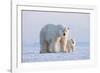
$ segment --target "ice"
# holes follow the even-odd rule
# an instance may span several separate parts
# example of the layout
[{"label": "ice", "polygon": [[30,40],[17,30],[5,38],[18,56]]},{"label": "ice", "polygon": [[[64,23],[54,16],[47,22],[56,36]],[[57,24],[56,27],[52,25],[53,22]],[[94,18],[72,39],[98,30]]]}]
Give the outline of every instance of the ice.
[{"label": "ice", "polygon": [[90,57],[90,49],[89,45],[90,47],[89,43],[85,42],[81,42],[77,43],[77,44],[74,52],[68,53],[50,53],[40,54],[40,46],[36,45],[38,46],[23,46],[22,55],[22,62],[39,62],[54,61],[60,61],[75,60],[80,60],[89,59]]}]

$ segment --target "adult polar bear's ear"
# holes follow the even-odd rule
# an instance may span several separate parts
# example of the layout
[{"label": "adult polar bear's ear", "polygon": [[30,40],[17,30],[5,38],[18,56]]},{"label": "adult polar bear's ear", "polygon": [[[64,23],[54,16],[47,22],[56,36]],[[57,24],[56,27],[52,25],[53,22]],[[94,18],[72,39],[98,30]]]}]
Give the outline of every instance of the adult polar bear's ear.
[{"label": "adult polar bear's ear", "polygon": [[66,26],[68,25],[64,24],[63,23],[63,28],[64,26],[65,30],[69,30],[70,28]]},{"label": "adult polar bear's ear", "polygon": [[69,27],[67,27],[65,26],[64,30],[64,34],[68,35],[69,33]]},{"label": "adult polar bear's ear", "polygon": [[65,32],[69,31],[70,28],[65,26],[64,30]]}]

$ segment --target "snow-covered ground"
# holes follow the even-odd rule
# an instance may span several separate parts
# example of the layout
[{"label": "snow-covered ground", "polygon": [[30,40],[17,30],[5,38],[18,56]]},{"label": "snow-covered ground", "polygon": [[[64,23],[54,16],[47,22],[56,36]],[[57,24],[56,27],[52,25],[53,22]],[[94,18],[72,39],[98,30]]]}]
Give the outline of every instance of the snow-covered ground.
[{"label": "snow-covered ground", "polygon": [[42,54],[38,53],[40,52],[40,49],[38,48],[40,48],[38,44],[34,46],[29,45],[25,46],[23,46],[23,48],[22,53],[23,51],[22,56],[22,62],[34,62],[49,61],[57,61],[72,60],[78,60],[85,59],[89,59],[90,55],[90,50],[89,43],[83,42],[79,43],[77,43],[75,51],[70,53],[48,53]]}]

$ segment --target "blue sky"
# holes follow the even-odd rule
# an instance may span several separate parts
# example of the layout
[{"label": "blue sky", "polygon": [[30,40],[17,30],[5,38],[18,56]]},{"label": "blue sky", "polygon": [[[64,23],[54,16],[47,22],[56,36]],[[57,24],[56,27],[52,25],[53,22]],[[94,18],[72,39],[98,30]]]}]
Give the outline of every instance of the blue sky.
[{"label": "blue sky", "polygon": [[86,13],[63,13],[59,12],[61,13],[53,12],[49,12],[33,11],[22,11],[23,30],[22,32],[23,34],[23,43],[26,44],[32,44],[36,42],[39,42],[39,34],[42,27],[47,24],[55,24],[55,25],[59,24],[63,24],[70,28],[69,37],[72,38],[76,39],[77,42],[89,42],[89,37],[90,33],[89,29],[90,31],[90,14]]}]

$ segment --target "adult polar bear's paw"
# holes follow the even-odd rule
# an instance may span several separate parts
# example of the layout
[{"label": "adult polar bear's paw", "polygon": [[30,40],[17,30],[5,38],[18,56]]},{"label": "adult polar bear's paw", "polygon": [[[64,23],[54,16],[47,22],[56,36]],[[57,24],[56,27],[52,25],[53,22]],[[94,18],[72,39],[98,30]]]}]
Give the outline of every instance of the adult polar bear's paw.
[{"label": "adult polar bear's paw", "polygon": [[[48,24],[46,25],[41,29],[40,34],[40,53],[44,53],[49,52],[53,53],[56,52],[61,52],[61,49],[62,48],[63,49],[65,48],[62,46],[60,49],[59,47],[58,49],[57,46],[61,46],[57,44],[61,42],[59,41],[58,40],[66,36],[68,36],[68,29],[67,29],[62,25],[58,25]],[[66,44],[67,46],[67,40],[66,43],[64,43],[64,47],[65,45]],[[66,41],[68,38],[69,37],[66,37]]]}]

